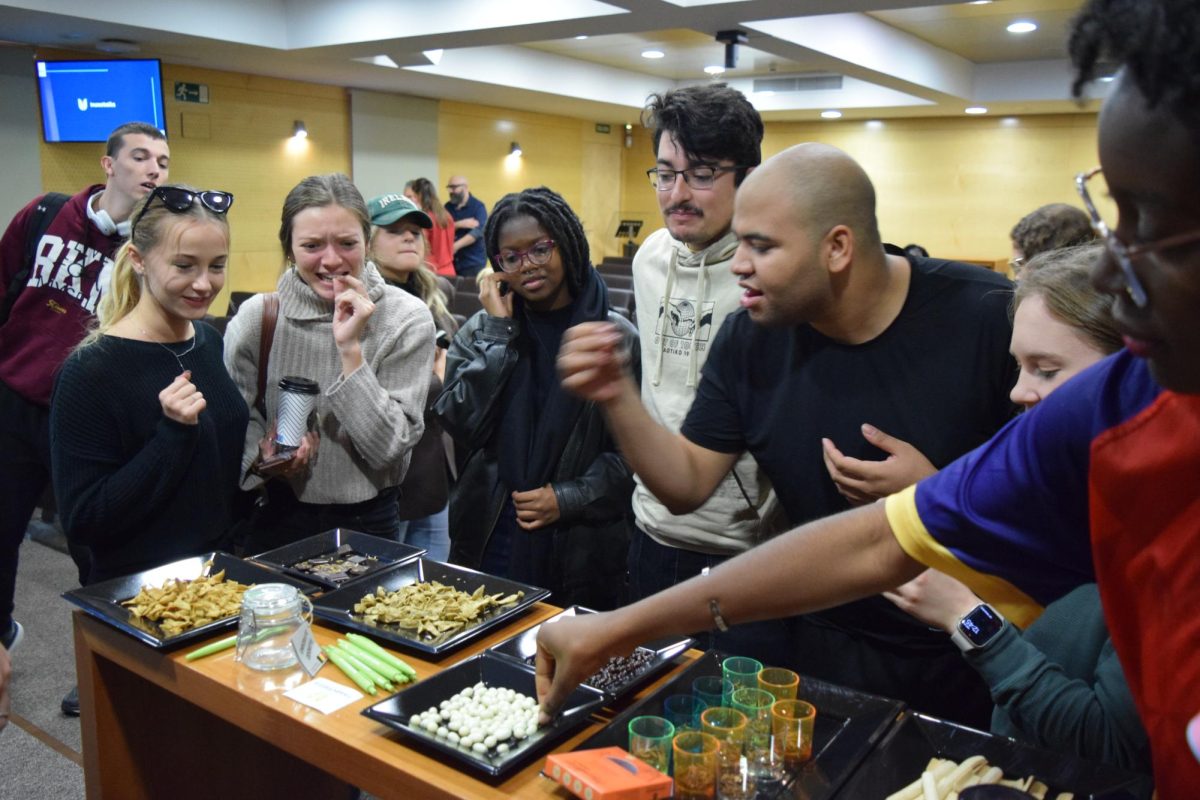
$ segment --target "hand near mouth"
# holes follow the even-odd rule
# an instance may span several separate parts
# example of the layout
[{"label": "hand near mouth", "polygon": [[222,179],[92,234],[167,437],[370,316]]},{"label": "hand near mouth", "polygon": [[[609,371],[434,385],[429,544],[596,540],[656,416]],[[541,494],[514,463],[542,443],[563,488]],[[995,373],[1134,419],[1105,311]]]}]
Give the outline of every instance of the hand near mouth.
[{"label": "hand near mouth", "polygon": [[[513,315],[511,287],[515,278],[500,272],[494,272],[479,281],[480,292],[479,296],[481,304],[490,316],[509,318]],[[502,292],[501,286],[505,287]]]},{"label": "hand near mouth", "polygon": [[368,320],[374,311],[375,305],[368,297],[364,284],[357,278],[347,275],[334,277],[334,290],[335,294],[332,327],[334,338],[343,362],[343,374],[348,375],[362,363],[360,341]]}]

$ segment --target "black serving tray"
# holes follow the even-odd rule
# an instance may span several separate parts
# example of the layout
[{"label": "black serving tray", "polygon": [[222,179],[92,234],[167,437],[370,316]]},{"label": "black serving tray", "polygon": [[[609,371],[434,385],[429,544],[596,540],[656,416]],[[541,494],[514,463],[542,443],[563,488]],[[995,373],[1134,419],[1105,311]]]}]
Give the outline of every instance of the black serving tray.
[{"label": "black serving tray", "polygon": [[490,756],[476,753],[408,724],[410,715],[423,712],[480,681],[490,687],[505,687],[536,699],[535,674],[533,668],[484,652],[427,678],[396,694],[363,710],[363,715],[396,729],[417,742],[421,748],[432,750],[447,758],[456,766],[495,777],[504,775],[545,753],[588,721],[591,713],[604,704],[604,696],[600,691],[584,686],[578,687],[568,696],[562,711],[549,725],[543,726],[532,736],[521,741],[506,754]]},{"label": "black serving tray", "polygon": [[837,797],[841,800],[856,800],[863,797],[884,797],[919,779],[930,758],[937,757],[960,761],[974,755],[982,755],[990,764],[1001,768],[1009,779],[1032,775],[1048,786],[1047,798],[1054,798],[1059,792],[1073,792],[1077,800],[1122,800],[1149,796],[1149,779],[1105,764],[1087,761],[1065,754],[1037,749],[1008,738],[993,735],[907,710],[900,720],[843,786]]},{"label": "black serving tray", "polygon": [[[901,702],[840,687],[801,675],[798,697],[811,703],[818,709],[814,730],[813,757],[796,772],[787,776],[783,785],[774,794],[778,797],[794,797],[815,800],[832,797],[901,713],[903,706]],[[633,717],[644,715],[662,715],[664,699],[673,694],[692,694],[691,685],[696,678],[707,675],[721,675],[721,663],[728,655],[710,650],[672,680],[616,717],[607,727],[580,745],[579,749],[592,749],[610,746],[628,748],[627,725]],[[883,794],[844,795],[850,797],[872,797]],[[760,796],[770,796],[769,792],[760,791]]]},{"label": "black serving tray", "polygon": [[[528,611],[532,605],[550,594],[550,590],[479,572],[455,565],[421,558],[374,574],[374,580],[356,583],[326,594],[314,601],[314,614],[323,620],[388,641],[400,647],[435,656],[449,652],[509,622]],[[381,587],[388,591],[396,591],[410,584],[434,580],[472,594],[481,584],[486,594],[524,592],[524,596],[516,603],[485,615],[481,620],[437,638],[418,638],[415,631],[401,628],[394,624],[375,625],[356,615],[352,609],[363,597]]]},{"label": "black serving tray", "polygon": [[[253,561],[327,588],[335,589],[371,579],[381,571],[389,567],[411,561],[426,554],[424,549],[352,530],[336,528],[252,557]],[[296,569],[294,565],[315,557],[331,554],[344,545],[351,547],[356,554],[378,558],[378,563],[370,568],[365,574],[338,581]]]},{"label": "black serving tray", "polygon": [[63,597],[93,616],[155,648],[165,649],[206,637],[217,631],[234,626],[239,618],[237,614],[171,636],[165,635],[157,623],[136,619],[121,603],[136,596],[143,586],[160,586],[169,579],[194,579],[200,577],[207,562],[212,560],[211,575],[225,569],[226,579],[247,585],[269,583],[282,583],[294,586],[307,595],[320,591],[320,586],[275,572],[263,566],[240,559],[229,553],[214,551],[209,553],[178,561],[131,575],[94,584],[64,593]]},{"label": "black serving tray", "polygon": [[[689,637],[667,637],[636,648],[653,654],[653,659],[646,668],[631,679],[609,690],[601,690],[610,704],[636,691],[670,667],[676,657],[690,647],[694,640]],[[530,666],[536,653],[536,638],[541,625],[528,629],[503,642],[492,647],[488,651]],[[582,606],[572,606],[541,624],[550,624],[561,618],[584,614],[593,614],[598,612]]]}]

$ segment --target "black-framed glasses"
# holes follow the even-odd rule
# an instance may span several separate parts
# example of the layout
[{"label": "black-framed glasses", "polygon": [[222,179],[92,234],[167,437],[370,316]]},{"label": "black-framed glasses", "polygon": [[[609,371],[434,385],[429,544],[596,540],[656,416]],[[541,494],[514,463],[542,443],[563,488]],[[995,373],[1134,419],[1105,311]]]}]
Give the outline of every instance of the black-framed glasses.
[{"label": "black-framed glasses", "polygon": [[1129,296],[1137,307],[1144,308],[1148,305],[1148,297],[1133,267],[1133,260],[1139,257],[1193,242],[1200,241],[1200,229],[1170,236],[1152,242],[1128,245],[1116,236],[1114,228],[1106,223],[1093,200],[1087,185],[1102,174],[1102,167],[1097,167],[1085,172],[1079,173],[1075,179],[1076,188],[1089,215],[1093,229],[1103,240],[1120,267]]},{"label": "black-framed glasses", "polygon": [[670,191],[674,186],[678,176],[682,176],[686,184],[693,189],[707,190],[712,188],[716,180],[722,173],[741,170],[749,169],[749,165],[714,166],[710,165],[702,165],[683,170],[676,170],[664,168],[649,168],[646,173],[652,185],[659,191]]},{"label": "black-framed glasses", "polygon": [[184,213],[197,201],[210,211],[219,214],[226,214],[233,203],[234,197],[231,193],[218,190],[195,191],[174,185],[165,185],[157,187],[152,191],[131,223],[130,231],[131,237],[134,229],[156,198],[160,199],[165,207],[174,213]]},{"label": "black-framed glasses", "polygon": [[503,249],[493,257],[504,272],[517,272],[525,261],[535,266],[542,266],[548,263],[556,247],[556,241],[548,238],[538,241],[526,250]]}]

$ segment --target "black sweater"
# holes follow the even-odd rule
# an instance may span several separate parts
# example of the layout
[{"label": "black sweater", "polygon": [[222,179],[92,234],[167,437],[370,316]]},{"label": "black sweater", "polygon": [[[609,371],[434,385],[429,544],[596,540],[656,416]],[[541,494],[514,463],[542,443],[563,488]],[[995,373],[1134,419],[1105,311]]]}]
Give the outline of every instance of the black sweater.
[{"label": "black sweater", "polygon": [[[68,357],[55,385],[50,416],[52,471],[55,494],[68,539],[91,550],[91,564],[85,583],[94,583],[200,553],[220,545],[231,520],[231,505],[238,478],[248,414],[246,404],[224,368],[221,336],[206,324],[196,323],[195,349],[184,354],[190,344],[165,345],[108,336]],[[190,371],[207,404],[196,425],[184,425],[164,417],[158,395],[180,372],[180,363]]]}]

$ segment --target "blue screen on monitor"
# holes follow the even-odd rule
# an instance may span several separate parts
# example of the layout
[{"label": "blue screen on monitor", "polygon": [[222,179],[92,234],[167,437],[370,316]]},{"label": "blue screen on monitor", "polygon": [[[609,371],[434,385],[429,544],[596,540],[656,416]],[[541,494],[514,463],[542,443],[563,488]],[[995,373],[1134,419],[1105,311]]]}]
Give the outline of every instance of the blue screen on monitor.
[{"label": "blue screen on monitor", "polygon": [[36,67],[41,105],[44,137],[46,142],[105,142],[113,129],[127,122],[146,122],[165,132],[160,62],[156,60],[96,60],[92,61],[36,61]]}]

